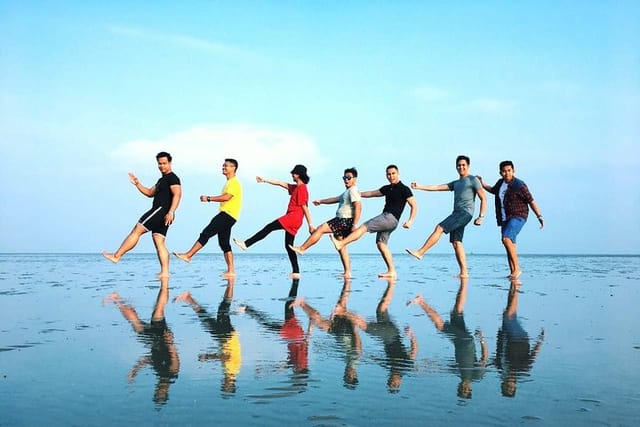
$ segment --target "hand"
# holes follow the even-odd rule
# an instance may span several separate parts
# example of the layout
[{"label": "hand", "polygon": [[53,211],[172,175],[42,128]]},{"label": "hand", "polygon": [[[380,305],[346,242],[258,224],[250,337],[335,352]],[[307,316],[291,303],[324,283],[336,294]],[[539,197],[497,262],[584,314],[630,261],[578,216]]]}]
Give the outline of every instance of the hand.
[{"label": "hand", "polygon": [[408,229],[411,227],[412,223],[412,221],[410,220],[408,220],[403,223],[403,228]]},{"label": "hand", "polygon": [[139,180],[135,175],[134,173],[130,172],[128,174],[130,182],[134,185],[138,185],[139,184]]},{"label": "hand", "polygon": [[418,189],[416,188],[420,185],[416,182],[411,182],[410,186],[411,186],[412,189]]},{"label": "hand", "polygon": [[309,233],[312,234],[313,234],[316,229],[316,228],[311,225],[309,225]]},{"label": "hand", "polygon": [[256,176],[256,182],[258,183],[262,183],[267,181],[263,178],[259,176]]},{"label": "hand", "polygon": [[165,216],[165,226],[168,226],[172,224],[175,218],[175,213],[171,211],[169,211]]},{"label": "hand", "polygon": [[538,220],[540,224],[540,228],[541,230],[544,226],[544,220],[541,215],[540,217],[539,215]]},{"label": "hand", "polygon": [[201,195],[200,197],[200,201],[203,202],[208,202],[207,198],[209,197],[206,195]]},{"label": "hand", "polygon": [[480,217],[480,216],[474,221],[474,225],[478,226],[482,225],[482,220],[483,222],[484,217]]},{"label": "hand", "polygon": [[319,200],[315,200],[311,202],[313,203],[313,205],[317,206],[321,205],[321,201]]}]

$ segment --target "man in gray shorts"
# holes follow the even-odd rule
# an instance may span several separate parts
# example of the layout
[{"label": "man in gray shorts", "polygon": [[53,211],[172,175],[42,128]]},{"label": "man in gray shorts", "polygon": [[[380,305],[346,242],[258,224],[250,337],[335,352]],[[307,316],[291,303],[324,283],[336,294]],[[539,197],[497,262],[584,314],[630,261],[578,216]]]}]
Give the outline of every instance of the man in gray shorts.
[{"label": "man in gray shorts", "polygon": [[415,182],[411,182],[411,188],[426,191],[454,191],[454,208],[452,214],[439,223],[420,249],[414,251],[406,249],[409,254],[420,260],[426,252],[438,242],[443,233],[450,234],[450,242],[452,243],[460,271],[459,277],[468,277],[468,272],[466,264],[466,257],[462,241],[465,227],[472,219],[474,212],[476,194],[480,199],[480,214],[473,223],[478,226],[482,224],[486,207],[486,198],[481,182],[474,176],[470,175],[470,158],[461,154],[456,160],[456,168],[459,175],[459,179],[446,184],[422,186]]},{"label": "man in gray shorts", "polygon": [[387,267],[387,271],[377,276],[383,278],[396,278],[397,274],[394,266],[391,252],[387,245],[390,235],[397,227],[406,204],[410,205],[410,218],[402,224],[404,228],[409,228],[413,222],[417,213],[417,203],[410,188],[403,184],[400,180],[399,170],[396,165],[389,165],[386,169],[386,176],[389,184],[381,187],[376,190],[362,192],[360,196],[364,198],[385,196],[385,205],[381,214],[365,222],[342,240],[337,240],[331,235],[330,237],[336,249],[340,251],[349,244],[359,239],[367,232],[376,232],[376,243],[379,250]]}]

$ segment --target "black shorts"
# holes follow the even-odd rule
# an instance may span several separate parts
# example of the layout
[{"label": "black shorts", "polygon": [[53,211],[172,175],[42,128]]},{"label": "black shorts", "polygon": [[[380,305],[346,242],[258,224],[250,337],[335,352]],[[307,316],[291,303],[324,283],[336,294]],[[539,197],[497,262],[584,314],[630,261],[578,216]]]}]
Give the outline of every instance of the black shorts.
[{"label": "black shorts", "polygon": [[152,208],[140,217],[138,223],[148,230],[155,234],[159,234],[166,237],[169,226],[164,224],[166,223],[164,219],[169,210],[160,207]]}]

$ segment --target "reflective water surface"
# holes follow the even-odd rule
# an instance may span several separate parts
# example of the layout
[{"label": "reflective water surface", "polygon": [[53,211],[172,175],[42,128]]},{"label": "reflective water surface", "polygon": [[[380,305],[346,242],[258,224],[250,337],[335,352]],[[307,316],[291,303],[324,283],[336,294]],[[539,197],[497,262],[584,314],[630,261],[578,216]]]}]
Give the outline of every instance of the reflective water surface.
[{"label": "reflective water surface", "polygon": [[228,281],[219,277],[224,265],[221,254],[205,254],[188,265],[172,260],[172,278],[156,280],[157,259],[151,254],[130,255],[115,266],[97,254],[83,255],[34,254],[0,255],[0,425],[283,425],[397,425],[405,422],[422,425],[634,425],[640,413],[640,310],[640,257],[604,256],[522,256],[522,283],[509,282],[503,255],[469,255],[470,279],[454,278],[457,267],[453,255],[430,255],[420,262],[401,254],[394,255],[400,278],[392,281],[378,279],[376,273],[384,267],[378,255],[352,255],[354,279],[339,279],[340,262],[336,254],[308,254],[301,258],[302,278],[290,280],[285,255],[236,254],[237,277]]}]

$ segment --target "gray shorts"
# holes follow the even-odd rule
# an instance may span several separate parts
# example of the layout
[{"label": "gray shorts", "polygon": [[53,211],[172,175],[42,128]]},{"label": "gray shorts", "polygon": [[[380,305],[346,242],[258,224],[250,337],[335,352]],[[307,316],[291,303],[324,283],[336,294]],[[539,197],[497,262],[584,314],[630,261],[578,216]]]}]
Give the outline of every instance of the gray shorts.
[{"label": "gray shorts", "polygon": [[384,212],[381,214],[372,218],[363,224],[367,227],[367,231],[371,233],[376,232],[376,243],[382,243],[387,244],[391,233],[398,227],[398,221],[390,212]]},{"label": "gray shorts", "polygon": [[439,224],[443,229],[445,234],[450,234],[450,242],[452,243],[456,241],[462,242],[464,231],[465,226],[471,221],[472,217],[468,212],[464,211],[457,210],[455,211],[441,222]]}]

